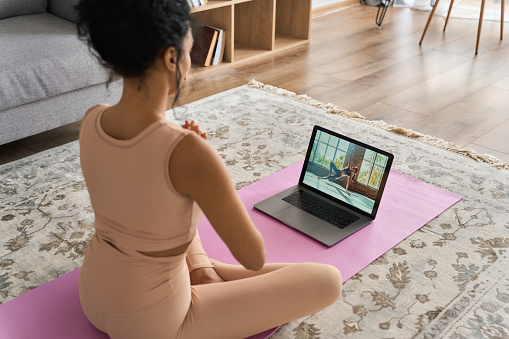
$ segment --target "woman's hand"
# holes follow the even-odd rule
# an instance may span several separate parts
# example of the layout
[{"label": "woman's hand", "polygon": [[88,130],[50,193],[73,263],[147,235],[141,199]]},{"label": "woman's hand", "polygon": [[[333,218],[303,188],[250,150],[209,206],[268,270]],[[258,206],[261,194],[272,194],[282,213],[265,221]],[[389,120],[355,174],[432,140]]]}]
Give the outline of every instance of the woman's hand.
[{"label": "woman's hand", "polygon": [[205,139],[207,139],[207,135],[206,132],[202,132],[199,127],[199,125],[196,125],[194,120],[192,121],[190,121],[186,120],[184,125],[181,126],[185,129],[187,129],[196,132],[198,135]]}]

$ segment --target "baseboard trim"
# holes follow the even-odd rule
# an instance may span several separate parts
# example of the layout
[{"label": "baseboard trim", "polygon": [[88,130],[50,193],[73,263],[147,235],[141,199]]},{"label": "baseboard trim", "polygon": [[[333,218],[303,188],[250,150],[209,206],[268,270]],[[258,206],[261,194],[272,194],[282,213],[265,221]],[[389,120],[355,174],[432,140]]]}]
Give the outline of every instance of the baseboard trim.
[{"label": "baseboard trim", "polygon": [[360,4],[360,0],[345,0],[338,3],[333,4],[316,8],[312,10],[312,17],[323,15],[327,14],[327,13],[339,10],[355,5]]}]

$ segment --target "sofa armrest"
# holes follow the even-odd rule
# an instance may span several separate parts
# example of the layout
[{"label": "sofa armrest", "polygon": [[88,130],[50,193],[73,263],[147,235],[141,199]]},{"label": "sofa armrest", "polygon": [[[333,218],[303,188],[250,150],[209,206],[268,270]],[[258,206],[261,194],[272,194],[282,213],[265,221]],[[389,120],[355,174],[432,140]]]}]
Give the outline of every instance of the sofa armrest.
[{"label": "sofa armrest", "polygon": [[0,0],[0,19],[2,19],[17,16],[35,14],[44,13],[46,9],[47,5],[47,0],[42,0],[20,1],[4,1]]},{"label": "sofa armrest", "polygon": [[79,0],[48,0],[48,5],[47,12],[57,16],[63,19],[74,23],[78,23],[78,14],[74,7],[78,5]]}]

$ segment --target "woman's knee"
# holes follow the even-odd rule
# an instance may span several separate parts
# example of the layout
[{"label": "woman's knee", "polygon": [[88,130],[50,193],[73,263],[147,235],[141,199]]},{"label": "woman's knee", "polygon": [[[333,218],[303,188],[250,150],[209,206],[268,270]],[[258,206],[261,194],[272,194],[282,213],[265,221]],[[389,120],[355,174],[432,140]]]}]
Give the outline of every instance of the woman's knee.
[{"label": "woman's knee", "polygon": [[323,272],[322,273],[322,280],[320,285],[324,292],[330,299],[330,304],[337,300],[341,296],[342,286],[342,277],[340,272],[335,266],[323,264],[322,267]]},{"label": "woman's knee", "polygon": [[307,275],[311,280],[311,284],[313,284],[313,288],[323,301],[325,303],[329,305],[336,301],[340,297],[342,289],[342,277],[340,271],[336,267],[327,264],[311,263],[301,264],[306,265]]}]

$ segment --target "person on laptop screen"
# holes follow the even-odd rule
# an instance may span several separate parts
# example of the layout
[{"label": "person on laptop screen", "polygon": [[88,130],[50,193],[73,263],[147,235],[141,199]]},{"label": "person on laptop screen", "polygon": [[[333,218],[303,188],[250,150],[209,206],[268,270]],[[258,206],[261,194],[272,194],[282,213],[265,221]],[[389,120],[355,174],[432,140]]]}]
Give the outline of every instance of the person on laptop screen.
[{"label": "person on laptop screen", "polygon": [[358,167],[352,167],[351,169],[349,164],[347,167],[340,169],[337,168],[333,161],[331,161],[330,164],[330,171],[328,176],[322,177],[318,177],[318,179],[338,179],[343,177],[347,177],[347,183],[345,188],[347,192],[350,184],[350,181],[353,180],[353,176],[358,172]]}]

